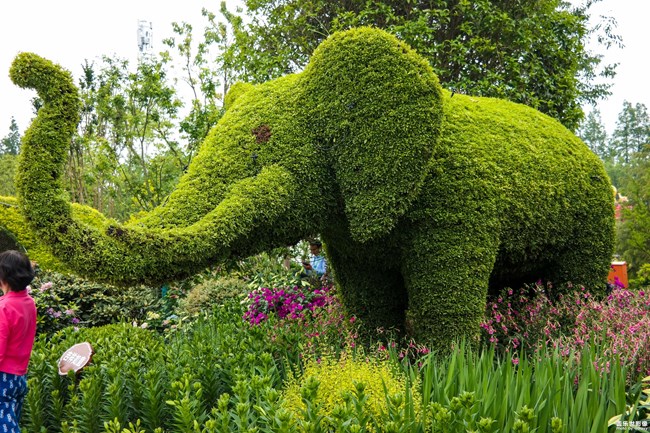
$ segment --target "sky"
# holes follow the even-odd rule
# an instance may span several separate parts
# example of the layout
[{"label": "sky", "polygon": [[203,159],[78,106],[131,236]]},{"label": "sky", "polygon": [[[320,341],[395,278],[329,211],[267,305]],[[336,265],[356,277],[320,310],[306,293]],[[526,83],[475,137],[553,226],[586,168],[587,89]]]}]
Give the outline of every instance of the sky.
[{"label": "sky", "polygon": [[[151,21],[153,25],[153,48],[155,53],[163,49],[162,38],[172,36],[171,23],[183,21],[193,24],[195,31],[202,31],[206,21],[201,15],[202,7],[214,12],[219,8],[219,0],[113,0],[109,2],[73,0],[23,0],[0,2],[0,17],[4,18],[0,30],[0,138],[8,134],[11,117],[15,117],[22,134],[33,115],[30,102],[35,92],[17,88],[9,79],[8,72],[13,59],[18,52],[33,52],[49,59],[71,71],[75,77],[79,77],[84,59],[97,60],[104,54],[113,55],[135,62],[137,55],[137,20]],[[648,46],[650,42],[650,27],[646,21],[650,8],[650,0],[603,0],[591,9],[594,16],[602,14],[613,16],[618,24],[617,31],[623,38],[624,48],[612,48],[604,53],[606,63],[619,63],[611,97],[599,102],[598,108],[608,133],[612,133],[624,101],[644,104],[650,109],[650,86],[648,82]],[[237,0],[227,0],[230,9],[241,3]],[[570,0],[575,3],[582,0]],[[584,107],[587,112],[591,107]]]}]

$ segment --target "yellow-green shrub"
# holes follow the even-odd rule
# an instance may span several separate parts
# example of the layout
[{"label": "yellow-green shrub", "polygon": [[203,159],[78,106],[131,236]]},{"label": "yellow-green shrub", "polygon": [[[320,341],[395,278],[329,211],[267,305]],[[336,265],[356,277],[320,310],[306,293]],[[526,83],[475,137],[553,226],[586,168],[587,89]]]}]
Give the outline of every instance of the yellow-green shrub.
[{"label": "yellow-green shrub", "polygon": [[[298,415],[305,410],[305,404],[302,399],[301,388],[304,382],[311,377],[316,378],[320,384],[318,388],[315,404],[320,405],[320,415],[331,416],[336,406],[345,406],[345,393],[355,393],[355,383],[362,383],[366,386],[364,392],[368,399],[365,406],[368,413],[374,417],[378,417],[387,412],[387,397],[398,394],[405,395],[407,388],[406,377],[395,372],[388,363],[372,359],[363,359],[352,356],[344,356],[340,359],[334,359],[324,358],[317,361],[312,359],[306,363],[302,377],[292,377],[288,380],[284,393],[285,407]],[[418,384],[414,382],[409,389],[412,396],[415,412],[419,413],[421,405],[421,397]],[[402,406],[406,399],[402,399]]]},{"label": "yellow-green shrub", "polygon": [[52,255],[46,245],[42,243],[36,233],[30,229],[21,213],[19,212],[18,203],[15,197],[0,196],[0,233],[10,238],[28,254],[31,260],[35,261],[42,267],[46,269],[61,271],[66,270],[61,262]]}]

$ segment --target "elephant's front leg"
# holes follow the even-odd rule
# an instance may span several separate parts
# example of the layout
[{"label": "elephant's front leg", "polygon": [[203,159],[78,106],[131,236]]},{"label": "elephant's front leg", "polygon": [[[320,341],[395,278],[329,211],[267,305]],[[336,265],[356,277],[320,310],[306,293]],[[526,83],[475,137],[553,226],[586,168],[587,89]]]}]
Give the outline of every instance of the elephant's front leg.
[{"label": "elephant's front leg", "polygon": [[498,233],[496,221],[475,211],[471,215],[463,215],[468,219],[461,222],[439,224],[429,221],[422,221],[416,226],[408,244],[403,264],[403,271],[408,297],[408,308],[406,316],[406,328],[418,341],[432,344],[434,348],[447,349],[455,339],[465,337],[471,340],[477,339],[486,304],[488,281],[496,259],[498,244]]},{"label": "elephant's front leg", "polygon": [[[362,330],[372,339],[377,338],[376,329],[381,328],[403,329],[405,311],[407,299],[403,280],[398,266],[388,266],[386,259],[374,257],[368,252],[374,249],[367,246],[356,244],[347,237],[343,237],[332,241],[327,247],[328,258],[335,272],[337,287],[348,312],[358,317],[363,325]],[[337,247],[344,244],[344,248]]]}]

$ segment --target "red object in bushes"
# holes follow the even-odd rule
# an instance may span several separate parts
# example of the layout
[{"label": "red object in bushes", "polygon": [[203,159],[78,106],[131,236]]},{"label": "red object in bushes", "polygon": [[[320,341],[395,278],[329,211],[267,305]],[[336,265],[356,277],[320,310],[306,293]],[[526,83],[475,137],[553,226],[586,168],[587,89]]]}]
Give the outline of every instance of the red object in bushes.
[{"label": "red object in bushes", "polygon": [[608,277],[608,283],[612,284],[619,287],[627,288],[628,286],[627,265],[625,261],[616,261],[611,263],[610,271]]}]

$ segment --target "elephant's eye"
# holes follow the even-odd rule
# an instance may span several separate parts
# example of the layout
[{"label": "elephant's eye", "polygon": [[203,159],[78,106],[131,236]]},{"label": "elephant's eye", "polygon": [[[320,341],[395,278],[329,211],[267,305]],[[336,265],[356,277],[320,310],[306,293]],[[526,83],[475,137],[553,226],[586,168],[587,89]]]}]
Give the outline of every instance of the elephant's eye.
[{"label": "elephant's eye", "polygon": [[269,141],[271,137],[272,133],[271,134],[271,129],[267,124],[262,124],[253,129],[252,128],[252,133],[255,137],[257,144],[265,143]]}]

